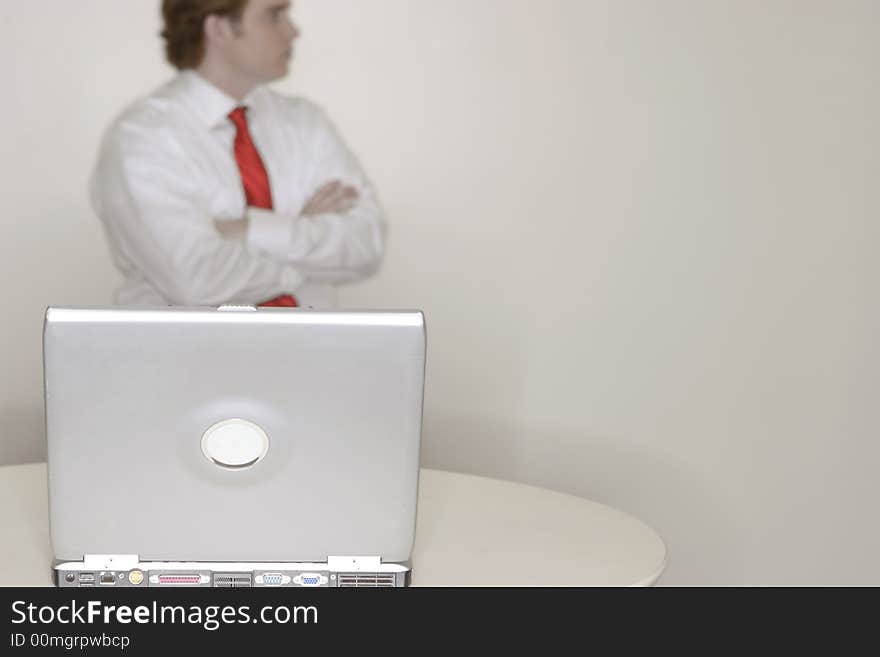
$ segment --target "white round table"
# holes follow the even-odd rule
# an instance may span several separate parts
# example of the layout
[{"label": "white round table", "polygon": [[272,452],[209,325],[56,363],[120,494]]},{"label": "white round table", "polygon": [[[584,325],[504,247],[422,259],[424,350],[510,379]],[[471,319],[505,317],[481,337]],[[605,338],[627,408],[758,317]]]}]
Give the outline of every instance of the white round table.
[{"label": "white round table", "polygon": [[[463,474],[425,469],[421,470],[416,542],[412,558],[413,586],[653,586],[665,569],[666,549],[661,537],[641,521],[604,505],[573,496],[526,485]],[[0,467],[0,586],[51,586],[51,565],[53,557],[49,539],[46,472],[45,464]]]}]

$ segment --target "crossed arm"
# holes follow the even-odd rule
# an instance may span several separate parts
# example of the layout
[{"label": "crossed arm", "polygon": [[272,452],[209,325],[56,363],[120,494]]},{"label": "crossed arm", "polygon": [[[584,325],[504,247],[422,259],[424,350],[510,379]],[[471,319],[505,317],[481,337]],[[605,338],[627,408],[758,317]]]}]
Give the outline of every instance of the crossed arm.
[{"label": "crossed arm", "polygon": [[184,305],[216,305],[226,303],[247,303],[293,293],[308,283],[339,284],[360,280],[378,271],[384,252],[386,224],[375,192],[359,164],[323,113],[314,112],[310,118],[309,160],[313,179],[323,183],[296,216],[249,207],[240,221],[216,221],[205,211],[203,183],[192,174],[184,149],[172,136],[145,129],[135,121],[121,123],[105,142],[90,186],[93,206],[104,223],[117,265],[128,275],[144,277],[169,303]]},{"label": "crossed arm", "polygon": [[315,111],[309,116],[307,161],[311,180],[320,185],[296,215],[255,208],[247,208],[244,218],[234,222],[212,221],[215,232],[223,241],[244,245],[249,251],[295,268],[308,283],[342,284],[363,279],[377,272],[383,259],[387,227],[376,193],[357,159],[342,140],[334,126],[322,111]]},{"label": "crossed arm", "polygon": [[[323,185],[310,199],[301,212],[301,216],[312,217],[326,213],[343,215],[356,206],[359,195],[354,187],[344,185],[337,180]],[[246,242],[250,221],[247,217],[237,220],[214,220],[214,226],[218,233],[225,238],[241,242]]]}]

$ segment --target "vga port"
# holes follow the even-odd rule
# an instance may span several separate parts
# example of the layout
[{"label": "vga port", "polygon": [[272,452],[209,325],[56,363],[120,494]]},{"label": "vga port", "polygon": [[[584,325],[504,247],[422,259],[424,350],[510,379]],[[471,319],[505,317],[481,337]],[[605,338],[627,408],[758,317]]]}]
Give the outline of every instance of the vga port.
[{"label": "vga port", "polygon": [[320,575],[315,573],[303,573],[294,578],[294,583],[304,587],[316,587],[326,583],[326,579]]}]

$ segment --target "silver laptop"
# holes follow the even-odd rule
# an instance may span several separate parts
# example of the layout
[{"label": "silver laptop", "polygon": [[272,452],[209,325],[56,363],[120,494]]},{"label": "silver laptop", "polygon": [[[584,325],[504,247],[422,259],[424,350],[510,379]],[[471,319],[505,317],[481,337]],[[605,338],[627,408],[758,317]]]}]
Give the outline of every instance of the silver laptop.
[{"label": "silver laptop", "polygon": [[48,453],[50,528],[57,586],[145,587],[150,586],[408,586],[416,520],[426,341],[424,318],[420,311],[322,311],[242,306],[170,308],[48,308],[44,326],[44,374]]}]

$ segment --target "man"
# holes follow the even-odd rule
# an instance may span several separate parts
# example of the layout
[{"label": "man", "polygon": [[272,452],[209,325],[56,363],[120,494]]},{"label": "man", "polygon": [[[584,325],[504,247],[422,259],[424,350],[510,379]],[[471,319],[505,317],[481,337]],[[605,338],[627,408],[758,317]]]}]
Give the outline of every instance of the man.
[{"label": "man", "polygon": [[105,136],[90,186],[93,207],[103,222],[115,264],[125,279],[114,300],[123,305],[212,305],[231,304],[331,307],[335,304],[335,286],[369,277],[378,270],[384,250],[385,224],[376,195],[360,166],[321,109],[306,100],[284,96],[262,85],[286,76],[298,30],[289,17],[290,3],[284,0],[162,0],[167,59],[180,71],[177,76],[151,95],[133,104],[115,121]]}]

